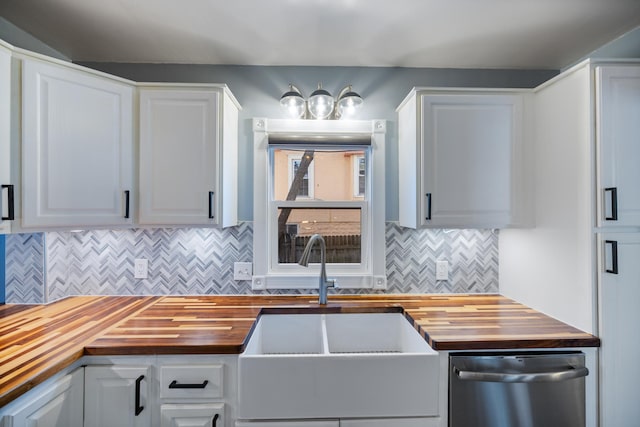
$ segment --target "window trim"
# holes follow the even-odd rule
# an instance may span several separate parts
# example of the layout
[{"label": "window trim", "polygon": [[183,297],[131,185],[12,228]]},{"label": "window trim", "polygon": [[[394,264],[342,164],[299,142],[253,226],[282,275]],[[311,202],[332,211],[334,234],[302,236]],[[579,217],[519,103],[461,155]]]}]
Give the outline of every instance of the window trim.
[{"label": "window trim", "polygon": [[[368,193],[368,200],[358,200],[346,202],[332,202],[332,206],[344,203],[362,206],[362,262],[356,266],[349,264],[327,264],[327,275],[338,280],[338,285],[343,288],[386,289],[385,234],[385,144],[386,121],[382,120],[290,120],[253,118],[254,142],[254,192],[253,262],[254,272],[252,283],[252,290],[279,289],[318,289],[319,264],[311,264],[308,269],[297,265],[280,265],[274,269],[273,259],[277,260],[277,240],[270,237],[277,228],[277,216],[268,213],[277,206],[286,206],[286,201],[272,201],[273,191],[270,163],[269,137],[278,138],[300,137],[306,141],[313,140],[314,144],[321,145],[323,139],[344,140],[344,147],[351,146],[349,139],[360,140],[370,138],[372,147],[366,164],[368,175],[365,189]],[[316,202],[304,199],[293,203],[299,206]]]}]

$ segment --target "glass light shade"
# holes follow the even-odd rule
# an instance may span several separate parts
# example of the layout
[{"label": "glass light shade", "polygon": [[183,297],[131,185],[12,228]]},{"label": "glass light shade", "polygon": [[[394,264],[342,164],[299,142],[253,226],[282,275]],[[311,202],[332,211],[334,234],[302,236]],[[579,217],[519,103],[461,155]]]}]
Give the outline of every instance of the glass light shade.
[{"label": "glass light shade", "polygon": [[305,112],[305,101],[301,94],[297,89],[290,85],[289,91],[285,92],[282,96],[280,100],[280,104],[283,109],[289,117],[294,118],[299,118],[303,116]]},{"label": "glass light shade", "polygon": [[322,88],[320,84],[319,84],[317,89],[311,94],[308,101],[308,105],[309,111],[314,118],[319,119],[325,119],[329,117],[332,113],[334,109],[334,100],[330,93]]},{"label": "glass light shade", "polygon": [[363,100],[361,96],[355,92],[351,91],[349,86],[349,91],[344,94],[340,98],[337,103],[337,113],[340,118],[347,118],[353,116],[356,110],[363,104]]}]

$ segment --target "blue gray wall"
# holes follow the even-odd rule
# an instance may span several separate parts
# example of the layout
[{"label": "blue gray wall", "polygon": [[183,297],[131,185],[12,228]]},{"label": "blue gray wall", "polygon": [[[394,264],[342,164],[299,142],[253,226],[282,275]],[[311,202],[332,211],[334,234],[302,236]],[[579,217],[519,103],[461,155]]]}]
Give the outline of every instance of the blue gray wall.
[{"label": "blue gray wall", "polygon": [[70,59],[53,48],[1,17],[0,18],[0,39],[14,46],[60,59],[65,60],[70,60]]}]

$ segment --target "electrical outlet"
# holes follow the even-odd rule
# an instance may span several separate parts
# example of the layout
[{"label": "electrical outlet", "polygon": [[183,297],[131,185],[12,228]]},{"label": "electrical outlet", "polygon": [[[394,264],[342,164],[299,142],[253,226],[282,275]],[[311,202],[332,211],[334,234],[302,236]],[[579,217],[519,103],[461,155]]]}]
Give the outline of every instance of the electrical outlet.
[{"label": "electrical outlet", "polygon": [[448,278],[449,266],[448,261],[436,261],[436,280],[448,281]]},{"label": "electrical outlet", "polygon": [[134,278],[139,279],[144,279],[148,278],[148,259],[135,259],[134,264]]},{"label": "electrical outlet", "polygon": [[234,280],[238,281],[245,280],[252,280],[252,263],[248,262],[234,262]]}]

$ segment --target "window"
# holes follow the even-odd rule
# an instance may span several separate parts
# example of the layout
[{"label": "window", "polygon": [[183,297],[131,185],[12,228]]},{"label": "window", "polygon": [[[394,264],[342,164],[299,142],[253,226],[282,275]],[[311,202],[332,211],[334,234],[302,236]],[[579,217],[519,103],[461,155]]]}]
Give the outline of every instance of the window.
[{"label": "window", "polygon": [[[278,264],[294,264],[298,262],[306,244],[313,234],[322,234],[327,247],[327,262],[352,264],[362,262],[362,212],[366,212],[366,197],[364,193],[359,197],[353,197],[351,183],[353,172],[353,158],[358,156],[364,159],[364,150],[358,146],[355,150],[346,146],[330,147],[303,143],[292,145],[269,145],[271,182],[273,189],[269,210],[271,215],[277,218]],[[314,201],[300,206],[300,201]],[[288,178],[285,182],[286,168],[288,169]]]},{"label": "window", "polygon": [[365,172],[366,170],[366,164],[364,155],[357,155],[353,157],[353,191],[354,197],[363,197],[365,192],[365,188],[366,176]]},{"label": "window", "polygon": [[338,280],[339,286],[344,287],[385,289],[386,285],[384,254],[384,121],[319,121],[254,119],[254,289],[267,289],[318,288],[319,253],[312,255],[312,268],[301,267],[297,264],[308,241],[313,234],[323,235],[327,246],[327,273]]},{"label": "window", "polygon": [[[314,165],[313,158],[309,159],[308,155],[304,163],[302,162],[305,154],[295,154],[287,153],[288,163],[288,184],[287,189],[293,189],[295,186],[297,198],[314,198]],[[300,169],[301,164],[305,169],[296,182],[295,179]],[[277,159],[276,161],[276,167],[281,164]],[[278,182],[276,184],[281,188],[281,184]]]}]

